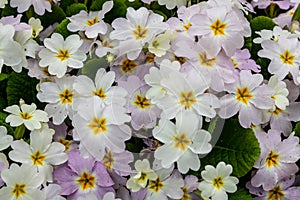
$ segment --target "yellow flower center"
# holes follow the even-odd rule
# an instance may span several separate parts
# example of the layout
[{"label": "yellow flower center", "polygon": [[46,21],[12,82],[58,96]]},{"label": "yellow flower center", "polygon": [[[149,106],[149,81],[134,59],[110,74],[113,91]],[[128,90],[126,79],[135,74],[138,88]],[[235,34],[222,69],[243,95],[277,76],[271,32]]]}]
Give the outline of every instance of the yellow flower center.
[{"label": "yellow flower center", "polygon": [[70,55],[68,50],[64,50],[60,49],[56,57],[59,59],[61,60],[59,61],[63,61],[66,60],[70,58]]},{"label": "yellow flower center", "polygon": [[149,53],[146,58],[147,63],[153,63],[154,62],[155,54],[151,53]]},{"label": "yellow flower center", "polygon": [[281,187],[278,185],[276,186],[272,189],[269,191],[268,192],[268,196],[267,200],[279,200],[286,195],[281,191]]},{"label": "yellow flower center", "polygon": [[92,129],[94,134],[95,135],[96,135],[102,132],[106,132],[107,128],[106,127],[106,118],[101,118],[93,117],[92,122],[88,124],[88,128]]},{"label": "yellow flower center", "polygon": [[74,95],[74,93],[72,93],[67,87],[63,92],[59,94],[60,100],[61,98],[61,103],[64,104],[72,104],[72,100]]},{"label": "yellow flower center", "polygon": [[151,104],[148,99],[144,96],[138,95],[137,94],[134,102],[135,105],[142,109],[145,109],[151,106]]},{"label": "yellow flower center", "polygon": [[280,54],[280,58],[284,64],[293,65],[294,63],[294,58],[296,57],[287,50],[282,54]]},{"label": "yellow flower center", "polygon": [[149,188],[150,189],[154,191],[155,192],[159,192],[160,190],[164,185],[160,180],[159,176],[156,180],[154,180],[150,181]]},{"label": "yellow flower center", "polygon": [[220,188],[221,190],[221,188],[224,184],[224,182],[221,176],[220,177],[214,178],[213,183],[212,181],[213,186],[219,190]]},{"label": "yellow flower center", "polygon": [[81,176],[82,177],[79,177],[76,181],[80,186],[82,191],[84,191],[88,189],[93,189],[95,187],[96,177],[93,175],[86,172],[83,172]]},{"label": "yellow flower center", "polygon": [[26,185],[24,184],[15,184],[14,188],[13,188],[12,192],[16,199],[17,199],[22,195],[26,194]]},{"label": "yellow flower center", "polygon": [[185,109],[190,109],[193,104],[196,103],[197,100],[196,99],[194,95],[193,91],[190,91],[186,92],[181,92],[180,95],[180,99],[179,104],[183,105],[184,107],[185,105]]},{"label": "yellow flower center", "polygon": [[145,29],[140,26],[142,25],[138,25],[136,29],[132,31],[136,39],[136,40],[140,40],[145,38],[148,30],[149,29]]},{"label": "yellow flower center", "polygon": [[97,17],[95,17],[91,20],[87,20],[86,23],[88,26],[91,26],[95,24],[99,21]]},{"label": "yellow flower center", "polygon": [[190,196],[188,192],[188,189],[184,187],[183,189],[182,187],[182,190],[184,193],[181,199],[179,200],[191,200]]},{"label": "yellow flower center", "polygon": [[213,32],[215,36],[220,35],[225,35],[225,29],[227,25],[224,23],[222,23],[218,18],[210,27]]},{"label": "yellow flower center", "polygon": [[251,93],[249,93],[248,88],[249,87],[245,87],[243,88],[237,88],[237,92],[236,99],[237,100],[247,105],[248,105],[248,101],[253,97]]},{"label": "yellow flower center", "polygon": [[121,68],[124,73],[132,73],[133,71],[137,66],[137,65],[134,61],[127,59],[123,61],[121,65]]},{"label": "yellow flower center", "polygon": [[268,168],[271,168],[273,166],[278,166],[279,164],[278,159],[280,155],[275,153],[271,150],[268,155],[266,159],[266,163]]},{"label": "yellow flower center", "polygon": [[58,142],[59,142],[65,146],[65,152],[68,152],[69,151],[71,147],[70,148],[71,141],[67,140],[64,139],[60,137],[58,140]]},{"label": "yellow flower center", "polygon": [[192,26],[190,22],[187,23],[189,24],[183,24],[183,29],[187,32],[191,26]]},{"label": "yellow flower center", "polygon": [[284,111],[277,107],[276,108],[273,112],[272,111],[273,115],[278,115]]},{"label": "yellow flower center", "polygon": [[20,112],[20,117],[25,120],[29,120],[33,117],[27,112],[23,112],[25,113]]},{"label": "yellow flower center", "polygon": [[100,97],[103,101],[106,97],[106,95],[103,89],[101,88],[95,91],[93,91],[93,95],[96,96]]},{"label": "yellow flower center", "polygon": [[182,134],[175,136],[173,136],[174,146],[177,150],[178,148],[182,151],[186,151],[187,145],[191,144],[191,140],[187,138],[185,133],[182,133]]},{"label": "yellow flower center", "polygon": [[111,151],[108,151],[104,156],[103,160],[102,161],[102,162],[107,169],[110,170],[111,170],[113,165],[115,161],[113,155]]},{"label": "yellow flower center", "polygon": [[208,67],[212,67],[215,62],[216,62],[216,58],[214,58],[208,59],[206,53],[199,53],[198,56],[199,54],[200,65],[203,65]]},{"label": "yellow flower center", "polygon": [[146,183],[148,179],[148,173],[147,173],[143,171],[142,171],[138,174],[139,176],[135,178],[134,178],[137,183],[141,186],[147,185],[146,184]]},{"label": "yellow flower center", "polygon": [[43,154],[42,154],[38,149],[35,153],[30,156],[34,165],[38,165],[43,166],[44,164],[43,162],[46,158],[47,157]]}]

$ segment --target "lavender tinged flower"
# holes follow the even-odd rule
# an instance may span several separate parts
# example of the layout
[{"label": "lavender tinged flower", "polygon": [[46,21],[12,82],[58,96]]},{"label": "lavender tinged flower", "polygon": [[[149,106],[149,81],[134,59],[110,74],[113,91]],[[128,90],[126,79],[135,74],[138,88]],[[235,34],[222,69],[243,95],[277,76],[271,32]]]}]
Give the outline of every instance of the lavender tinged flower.
[{"label": "lavender tinged flower", "polygon": [[69,158],[67,163],[58,167],[54,172],[54,179],[58,181],[56,182],[62,187],[62,191],[61,195],[67,195],[67,200],[77,199],[80,197],[85,197],[92,194],[96,195],[98,199],[102,199],[104,195],[108,192],[114,192],[114,189],[112,187],[114,183],[106,170],[105,166],[100,162],[91,157],[85,158],[81,157],[79,150],[71,150],[68,155]]}]

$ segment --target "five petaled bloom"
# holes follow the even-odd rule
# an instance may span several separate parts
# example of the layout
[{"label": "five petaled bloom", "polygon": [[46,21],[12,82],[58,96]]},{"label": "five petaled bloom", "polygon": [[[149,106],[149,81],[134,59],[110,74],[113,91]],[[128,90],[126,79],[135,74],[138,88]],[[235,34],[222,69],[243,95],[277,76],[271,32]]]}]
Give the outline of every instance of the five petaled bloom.
[{"label": "five petaled bloom", "polygon": [[219,162],[216,168],[210,165],[205,165],[205,170],[201,172],[201,177],[202,175],[203,180],[199,185],[198,189],[202,192],[201,195],[206,198],[212,197],[212,200],[227,200],[228,196],[226,192],[233,193],[237,190],[237,186],[236,185],[239,181],[236,177],[230,176],[233,170],[231,165],[227,165],[223,162]]},{"label": "five petaled bloom", "polygon": [[46,38],[44,42],[45,47],[39,52],[39,56],[41,59],[39,63],[41,67],[48,67],[48,71],[51,75],[55,75],[59,78],[63,77],[67,71],[67,67],[78,69],[83,67],[83,61],[86,60],[86,56],[83,52],[79,50],[83,42],[78,35],[70,35],[64,40],[63,36],[57,33],[53,33],[51,38]]}]

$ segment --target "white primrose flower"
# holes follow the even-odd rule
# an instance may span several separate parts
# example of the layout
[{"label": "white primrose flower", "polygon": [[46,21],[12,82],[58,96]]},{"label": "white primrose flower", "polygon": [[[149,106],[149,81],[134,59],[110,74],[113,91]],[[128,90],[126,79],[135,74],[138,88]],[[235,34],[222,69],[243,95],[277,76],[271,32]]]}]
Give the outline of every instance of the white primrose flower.
[{"label": "white primrose flower", "polygon": [[64,151],[66,146],[58,142],[52,142],[52,133],[45,129],[46,130],[41,132],[37,130],[30,133],[30,145],[24,141],[18,140],[14,141],[11,146],[13,150],[9,152],[9,156],[11,160],[25,164],[35,166],[36,171],[41,175],[40,179],[42,179],[44,185],[47,181],[52,182],[53,165],[58,165],[63,163],[67,161],[68,157]]},{"label": "white primrose flower", "polygon": [[48,122],[49,120],[47,113],[44,111],[35,109],[38,107],[33,103],[31,105],[23,104],[19,107],[20,106],[16,105],[9,106],[3,110],[11,114],[5,119],[6,123],[10,123],[11,126],[16,127],[21,125],[24,124],[26,128],[30,130],[39,129],[42,127],[40,122]]},{"label": "white primrose flower", "polygon": [[0,151],[1,151],[8,148],[11,144],[13,140],[13,137],[11,135],[7,135],[7,131],[6,127],[2,126],[0,126]]},{"label": "white primrose flower", "polygon": [[45,110],[49,115],[49,117],[53,117],[53,123],[56,125],[62,124],[65,119],[66,119],[67,115],[71,120],[75,112],[72,107],[73,106],[73,102],[76,97],[73,87],[73,82],[74,84],[75,77],[71,76],[73,77],[64,77],[60,79],[56,78],[53,80],[56,82],[45,82],[40,85],[40,90],[38,94],[37,93],[37,97],[41,102],[45,102],[50,103],[46,105]]},{"label": "white primrose flower", "polygon": [[45,194],[40,190],[43,180],[40,173],[37,172],[34,166],[26,165],[19,166],[13,162],[8,170],[7,168],[1,172],[1,176],[2,180],[6,183],[6,186],[0,189],[0,199],[7,200],[23,200],[27,199],[46,200]]},{"label": "white primrose flower", "polygon": [[175,126],[170,120],[161,119],[158,126],[153,131],[154,138],[155,138],[165,144],[160,147],[158,147],[154,154],[154,158],[161,160],[161,163],[164,168],[170,167],[173,163],[177,162],[178,170],[182,173],[187,173],[189,169],[196,171],[200,168],[200,162],[198,154],[205,154],[210,152],[212,148],[209,143],[211,136],[209,132],[202,129],[199,130],[199,124],[200,120],[194,113],[187,111],[178,114],[175,119],[177,124]]},{"label": "white primrose flower", "polygon": [[0,74],[2,69],[3,65],[12,66],[18,65],[22,62],[22,58],[23,52],[20,45],[15,41],[13,39],[15,32],[15,30],[13,26],[9,25],[4,25],[0,22]]},{"label": "white primrose flower", "polygon": [[107,1],[102,5],[102,10],[95,12],[90,12],[88,13],[84,10],[82,10],[77,14],[69,18],[70,22],[67,26],[68,30],[73,31],[71,32],[81,31],[85,31],[85,35],[89,38],[95,38],[97,37],[99,33],[104,34],[107,32],[107,26],[103,20],[105,14],[111,10],[113,6],[113,1]]},{"label": "white primrose flower", "polygon": [[158,0],[159,5],[165,5],[167,9],[171,10],[175,8],[175,7],[179,7],[178,8],[182,6],[186,5],[186,0]]},{"label": "white primrose flower", "polygon": [[145,160],[137,160],[135,163],[135,165],[136,173],[133,174],[127,182],[126,185],[127,189],[128,187],[132,192],[136,192],[138,191],[142,188],[145,188],[150,180],[156,180],[157,178],[157,176],[155,172],[150,168],[150,164],[148,160],[144,159]]},{"label": "white primrose flower", "polygon": [[227,166],[224,162],[219,162],[216,168],[210,165],[206,165],[204,170],[200,173],[203,179],[203,181],[199,183],[199,187],[198,188],[202,193],[201,192],[202,197],[207,198],[212,198],[212,200],[227,200],[228,196],[226,192],[233,193],[237,190],[237,186],[235,185],[240,181],[235,177],[229,175],[232,173],[232,166],[228,164]]},{"label": "white primrose flower", "polygon": [[32,37],[34,38],[38,37],[39,33],[43,30],[43,26],[41,24],[41,20],[39,18],[35,19],[34,17],[31,17],[28,22],[29,26],[30,25],[32,29]]},{"label": "white primrose flower", "polygon": [[51,37],[44,40],[44,44],[45,48],[40,51],[38,55],[41,59],[39,63],[41,67],[48,67],[48,70],[51,75],[55,75],[59,78],[63,77],[67,71],[67,67],[78,69],[83,67],[83,63],[86,59],[86,54],[79,50],[83,42],[78,35],[70,35],[64,40],[63,36],[57,33],[53,33]]}]

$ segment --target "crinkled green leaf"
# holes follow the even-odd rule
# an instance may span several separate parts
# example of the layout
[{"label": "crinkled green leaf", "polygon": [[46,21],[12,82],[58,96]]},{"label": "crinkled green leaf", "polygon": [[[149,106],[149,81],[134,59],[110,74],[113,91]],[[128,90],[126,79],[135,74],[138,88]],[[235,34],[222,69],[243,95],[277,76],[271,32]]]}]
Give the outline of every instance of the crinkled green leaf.
[{"label": "crinkled green leaf", "polygon": [[1,73],[0,76],[0,81],[2,81],[8,78],[10,76],[7,74]]},{"label": "crinkled green leaf", "polygon": [[69,17],[78,13],[82,10],[88,11],[87,10],[87,8],[85,4],[79,3],[75,3],[67,7],[66,12],[66,16],[68,16]]},{"label": "crinkled green leaf", "polygon": [[270,30],[274,30],[273,29],[276,25],[272,19],[268,17],[264,16],[260,16],[253,18],[250,22],[251,30],[252,28],[253,34],[256,31],[260,31],[264,29]]},{"label": "crinkled green leaf", "polygon": [[232,165],[233,169],[233,176],[241,177],[248,173],[252,168],[255,162],[260,156],[260,149],[259,144],[256,138],[252,129],[245,129],[241,127],[237,119],[230,119],[225,122],[220,138],[215,146],[214,146],[212,151],[205,157],[201,159],[201,168],[204,169],[205,165],[211,165],[216,166],[219,162],[223,161],[227,164]]},{"label": "crinkled green leaf", "polygon": [[[126,4],[127,0],[113,0],[114,4],[112,10],[109,12],[105,14],[104,21],[108,23],[110,23],[115,19],[121,17],[125,17],[127,10],[128,6]],[[91,11],[97,11],[102,10],[102,6],[105,1],[106,3],[106,0],[95,0],[92,4],[90,8]]]},{"label": "crinkled green leaf", "polygon": [[1,10],[1,17],[12,16],[10,15],[17,16],[18,13],[16,8],[13,8],[8,5],[10,4],[6,4],[4,8],[2,9]]},{"label": "crinkled green leaf", "polygon": [[95,76],[98,69],[101,68],[106,68],[108,67],[108,63],[105,58],[93,58],[95,59],[88,60],[84,65],[80,72],[81,72],[81,74],[85,75],[92,79],[94,79]]},{"label": "crinkled green leaf", "polygon": [[252,200],[252,197],[245,189],[241,188],[239,189],[234,193],[230,194],[229,192],[228,194],[228,199],[231,200]]},{"label": "crinkled green leaf", "polygon": [[74,3],[74,0],[60,0],[60,7],[64,10],[66,10],[68,6]]},{"label": "crinkled green leaf", "polygon": [[6,91],[7,95],[8,105],[12,105],[16,104],[18,105],[21,98],[28,104],[39,102],[36,98],[36,86],[39,81],[28,76],[26,70],[24,70],[20,73],[12,72],[7,82],[7,86]]},{"label": "crinkled green leaf", "polygon": [[65,19],[58,25],[57,26],[55,32],[60,34],[65,38],[72,34],[74,34],[68,30],[67,27],[67,26],[70,22],[70,20],[69,19]]}]

